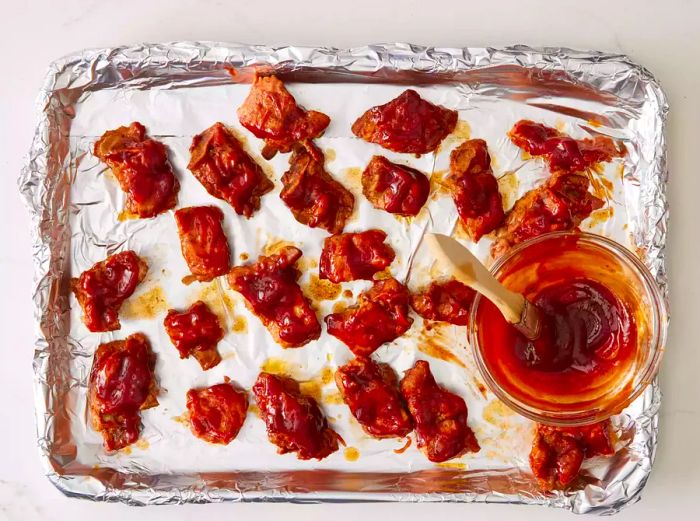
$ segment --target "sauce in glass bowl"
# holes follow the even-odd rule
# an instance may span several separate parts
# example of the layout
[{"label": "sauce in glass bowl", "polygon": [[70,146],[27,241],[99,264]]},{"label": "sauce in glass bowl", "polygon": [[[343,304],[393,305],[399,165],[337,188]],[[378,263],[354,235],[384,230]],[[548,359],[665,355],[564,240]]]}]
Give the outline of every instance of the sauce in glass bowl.
[{"label": "sauce in glass bowl", "polygon": [[539,422],[557,425],[579,425],[598,421],[618,412],[640,393],[656,372],[663,348],[667,321],[664,303],[651,275],[631,253],[609,239],[579,232],[558,232],[545,235],[519,245],[497,262],[493,270],[497,278],[508,288],[522,294],[541,311],[542,329],[538,339],[530,341],[509,324],[495,306],[486,299],[476,298],[472,307],[470,341],[482,375],[495,394],[518,412]]}]

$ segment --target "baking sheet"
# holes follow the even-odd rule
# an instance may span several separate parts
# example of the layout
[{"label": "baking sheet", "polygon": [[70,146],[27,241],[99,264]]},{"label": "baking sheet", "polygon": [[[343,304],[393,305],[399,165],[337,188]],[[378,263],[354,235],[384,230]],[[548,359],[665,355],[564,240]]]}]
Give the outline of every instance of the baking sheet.
[{"label": "baking sheet", "polygon": [[[609,513],[638,498],[654,461],[660,394],[656,382],[614,422],[621,438],[616,456],[587,461],[580,490],[546,496],[536,490],[527,461],[533,424],[512,413],[483,388],[467,345],[465,328],[444,325],[427,332],[417,315],[409,333],[377,351],[375,358],[389,363],[400,374],[418,358],[428,359],[438,381],[466,399],[481,451],[438,466],[427,461],[413,445],[400,455],[401,440],[370,440],[339,401],[331,372],[352,356],[347,347],[326,333],[303,348],[282,350],[224,280],[186,286],[179,282],[188,272],[181,253],[172,211],[149,220],[117,220],[124,198],[114,178],[91,153],[92,144],[105,130],[139,120],[150,135],[166,144],[181,187],[178,207],[214,203],[226,213],[224,223],[236,265],[287,240],[304,250],[302,286],[309,295],[316,295],[316,265],[325,231],[311,229],[295,221],[278,196],[289,155],[281,153],[268,163],[258,157],[262,143],[239,125],[235,112],[248,92],[253,69],[264,65],[280,75],[301,105],[329,114],[332,123],[317,143],[326,154],[326,169],[356,194],[356,210],[345,231],[382,228],[397,254],[391,273],[414,289],[428,283],[437,272],[419,246],[424,231],[453,233],[486,261],[491,240],[472,245],[460,231],[453,203],[439,187],[452,149],[468,137],[486,139],[506,205],[548,176],[542,160],[526,160],[505,134],[517,119],[528,118],[555,126],[577,138],[601,133],[622,140],[630,153],[591,175],[595,192],[610,203],[581,227],[611,237],[639,253],[666,290],[663,260],[666,229],[664,120],[667,108],[663,94],[649,73],[620,56],[549,49],[434,49],[394,44],[354,49],[269,48],[201,43],[179,43],[82,52],[53,64],[40,98],[40,123],[20,185],[35,219],[37,289],[35,299],[40,332],[35,355],[39,441],[50,479],[66,494],[143,504],[227,500],[394,500],[485,501],[539,503],[580,512]],[[187,389],[221,382],[226,375],[249,389],[261,367],[287,370],[315,395],[351,451],[341,450],[322,461],[300,462],[292,454],[277,456],[253,407],[237,439],[228,446],[215,446],[193,438],[183,417]],[[131,448],[109,456],[102,448],[100,436],[89,427],[86,409],[87,378],[96,346],[137,331],[146,332],[158,357],[156,372],[162,389],[159,407],[144,411],[142,439]],[[218,120],[232,127],[275,181],[275,191],[263,197],[261,210],[250,221],[236,215],[230,206],[209,196],[186,168],[191,138]],[[348,130],[356,117],[371,106],[389,101],[409,85],[430,101],[458,110],[460,123],[436,153],[416,157],[392,153],[354,138]],[[149,260],[150,274],[123,308],[121,331],[90,334],[79,320],[79,309],[68,288],[68,280],[107,255],[128,248]],[[360,171],[376,152],[430,174],[434,190],[425,209],[415,218],[405,220],[374,209],[361,194]],[[205,373],[194,360],[180,360],[161,326],[167,308],[182,308],[199,298],[209,302],[227,323],[227,335],[219,346],[224,361]],[[353,295],[315,301],[321,318],[341,302],[351,303],[368,282],[343,284]],[[237,68],[236,84],[223,68],[224,63]]]}]

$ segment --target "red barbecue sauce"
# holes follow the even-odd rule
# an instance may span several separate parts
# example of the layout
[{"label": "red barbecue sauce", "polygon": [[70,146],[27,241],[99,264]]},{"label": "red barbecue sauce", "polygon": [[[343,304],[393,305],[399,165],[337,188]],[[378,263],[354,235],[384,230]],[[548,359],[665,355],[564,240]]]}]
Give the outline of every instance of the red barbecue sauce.
[{"label": "red barbecue sauce", "polygon": [[[523,402],[548,410],[564,411],[578,409],[602,398],[607,391],[613,391],[634,359],[637,347],[637,328],[633,306],[625,299],[623,290],[618,296],[614,282],[599,279],[599,274],[609,260],[592,252],[574,251],[584,247],[573,237],[552,244],[546,241],[534,244],[523,250],[519,259],[499,277],[506,286],[520,292],[542,312],[542,330],[538,339],[530,341],[509,324],[491,302],[481,299],[477,316],[480,347],[484,361],[495,380],[510,394]],[[551,262],[568,253],[574,253],[575,263]],[[617,280],[619,285],[624,285],[624,280]]]}]

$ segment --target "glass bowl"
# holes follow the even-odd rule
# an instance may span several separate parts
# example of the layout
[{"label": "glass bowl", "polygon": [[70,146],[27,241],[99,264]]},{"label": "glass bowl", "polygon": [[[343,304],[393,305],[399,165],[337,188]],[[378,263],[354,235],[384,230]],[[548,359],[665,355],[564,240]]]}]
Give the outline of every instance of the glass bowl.
[{"label": "glass bowl", "polygon": [[[489,326],[484,321],[494,312],[486,308],[493,305],[477,294],[471,308],[468,337],[478,368],[486,384],[497,397],[518,413],[540,423],[559,426],[577,426],[601,421],[620,412],[639,396],[656,375],[665,346],[668,318],[664,299],[650,272],[634,254],[614,241],[598,235],[580,232],[552,232],[524,242],[512,249],[496,261],[491,271],[506,287],[527,296],[533,289],[535,281],[546,284],[568,275],[573,270],[604,285],[626,304],[632,315],[637,328],[636,349],[622,361],[615,360],[614,369],[602,375],[597,383],[575,393],[565,386],[558,386],[556,392],[539,392],[535,383],[549,377],[538,369],[510,370],[506,358],[498,359],[496,347],[485,353],[484,345],[489,343]],[[535,251],[552,253],[544,259],[535,256]]]}]

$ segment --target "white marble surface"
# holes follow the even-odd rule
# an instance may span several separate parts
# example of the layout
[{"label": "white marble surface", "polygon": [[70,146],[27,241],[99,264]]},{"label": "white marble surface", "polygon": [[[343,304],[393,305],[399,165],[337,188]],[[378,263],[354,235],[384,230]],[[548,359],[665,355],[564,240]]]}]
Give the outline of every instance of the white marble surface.
[{"label": "white marble surface", "polygon": [[540,508],[487,505],[383,504],[330,505],[236,504],[138,509],[66,499],[43,477],[35,446],[31,368],[33,328],[30,293],[32,271],[28,216],[17,195],[16,181],[35,126],[34,100],[50,60],[79,49],[139,42],[197,39],[277,44],[324,44],[347,46],[382,41],[399,41],[450,46],[511,44],[556,45],[626,53],[656,74],[667,92],[672,107],[668,130],[671,176],[669,190],[672,213],[668,263],[671,282],[672,326],[661,377],[664,396],[658,457],[642,501],[623,512],[618,519],[696,518],[700,494],[700,350],[697,345],[697,302],[700,297],[697,201],[700,194],[700,173],[696,170],[700,114],[700,37],[698,31],[700,4],[691,0],[529,1],[402,0],[391,3],[378,0],[318,1],[128,0],[48,0],[20,1],[0,0],[0,37],[4,74],[0,86],[0,329],[2,333],[0,373],[0,446],[5,447],[0,462],[0,520],[51,521],[76,519],[129,520],[260,519],[328,519],[387,518],[414,520],[432,518],[562,519],[569,514]]}]

